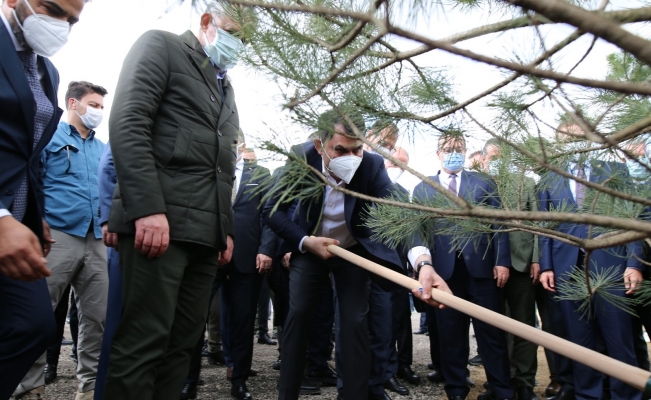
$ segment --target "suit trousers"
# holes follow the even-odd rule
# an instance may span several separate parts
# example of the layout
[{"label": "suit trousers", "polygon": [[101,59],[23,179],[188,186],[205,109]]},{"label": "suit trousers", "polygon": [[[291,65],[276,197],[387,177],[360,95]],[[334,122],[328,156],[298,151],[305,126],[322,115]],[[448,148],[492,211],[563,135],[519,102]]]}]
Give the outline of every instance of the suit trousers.
[{"label": "suit trousers", "polygon": [[[442,352],[437,319],[436,308],[426,304],[426,315],[428,335],[430,347],[430,355],[431,361],[435,368],[435,369],[440,370],[441,366],[441,352]],[[462,343],[468,348],[462,351],[469,353],[470,350],[469,345],[469,323],[468,325],[468,329],[465,330],[465,338]],[[416,299],[413,301],[421,301]]]},{"label": "suit trousers", "polygon": [[55,367],[58,365],[64,334],[65,325],[70,301],[71,286],[69,285],[63,293],[62,297],[54,311],[56,326],[56,335],[48,347],[46,355],[46,363]]},{"label": "suit trousers", "polygon": [[40,279],[29,283],[8,278],[0,272],[0,328],[0,400],[7,400],[38,358],[42,356],[55,335],[56,326],[50,298],[45,279]]},{"label": "suit trousers", "polygon": [[[532,278],[526,273],[511,269],[509,278],[501,293],[503,300],[503,304],[508,305],[509,312],[512,319],[533,327],[535,326],[535,287],[532,282]],[[537,369],[537,351],[538,345],[517,336],[513,336],[513,346],[511,354],[511,366],[515,371],[513,378],[517,387],[524,386],[532,388],[535,386],[535,377]]]},{"label": "suit trousers", "polygon": [[221,301],[221,311],[224,324],[222,328],[222,336],[228,336],[228,340],[223,337],[223,344],[225,348],[225,355],[232,359],[233,367],[232,380],[233,384],[245,382],[249,376],[251,368],[253,352],[253,339],[255,318],[261,286],[263,281],[263,276],[256,272],[250,273],[240,272],[232,262],[220,268],[217,275],[221,283],[222,296]]},{"label": "suit trousers", "polygon": [[331,283],[327,283],[323,288],[315,314],[313,321],[310,327],[307,356],[307,371],[310,373],[316,373],[326,371],[329,369],[328,362],[331,358],[331,350],[333,326],[335,318],[334,291]]},{"label": "suit trousers", "polygon": [[161,257],[149,259],[134,248],[135,237],[131,235],[119,235],[120,260],[123,276],[123,315],[114,337],[110,354],[110,362],[106,381],[104,398],[126,400],[178,400],[188,369],[191,352],[204,329],[211,286],[217,271],[219,252],[214,248],[194,243],[171,241],[167,250]]},{"label": "suit trousers", "polygon": [[[441,353],[441,370],[446,381],[445,390],[448,396],[467,396],[469,389],[466,383],[466,377],[468,373],[467,364],[469,354],[467,342],[469,325],[469,316],[450,308],[436,309],[436,317],[439,333]],[[497,398],[510,399],[514,397],[514,391],[510,383],[510,369],[506,336],[505,332],[482,321],[473,319],[478,348],[483,360],[488,381]],[[469,301],[495,312],[501,312],[499,293],[495,280],[487,278],[476,278],[470,275],[462,256],[456,256],[453,275],[446,281],[453,294],[458,297]]]},{"label": "suit trousers", "polygon": [[[76,375],[80,382],[78,390],[83,393],[94,390],[105,320],[108,291],[107,259],[106,248],[100,239],[96,239],[92,227],[85,237],[74,236],[52,229],[51,234],[55,241],[46,259],[52,275],[46,279],[53,311],[57,306],[69,284],[73,287],[79,317],[79,326],[77,352],[78,360]],[[30,370],[15,391],[16,396],[45,384],[43,370],[46,360],[45,352]]]},{"label": "suit trousers", "polygon": [[108,264],[109,286],[105,325],[104,333],[95,386],[94,400],[103,400],[103,396],[110,357],[110,352],[112,341],[121,319],[123,307],[122,296],[122,272],[120,268],[119,256],[119,252],[112,248],[108,248]]},{"label": "suit trousers", "polygon": [[[292,256],[289,277],[290,298],[289,310],[284,327],[281,357],[282,361],[281,366],[279,400],[294,400],[298,399],[304,371],[309,329],[314,317],[314,310],[324,287],[328,282],[330,271],[334,278],[341,321],[339,328],[339,342],[343,364],[341,370],[344,383],[344,399],[363,399],[367,398],[370,363],[370,351],[367,324],[369,281],[368,272],[340,258],[334,258],[323,260],[312,254],[294,252]],[[348,250],[364,257],[369,255],[361,246],[357,245]]]},{"label": "suit trousers", "polygon": [[212,300],[210,301],[208,323],[208,351],[211,353],[218,353],[222,352],[221,323],[221,297],[219,291],[219,284],[216,279],[213,285],[213,289],[211,291],[211,296]]},{"label": "suit trousers", "polygon": [[401,287],[393,289],[391,293],[393,334],[390,349],[389,366],[385,374],[385,381],[394,376],[397,372],[399,367],[411,366],[413,362],[413,339],[411,321],[411,313],[409,291]]},{"label": "suit trousers", "polygon": [[368,317],[369,337],[371,352],[371,364],[369,384],[369,391],[375,395],[381,397],[384,392],[384,383],[394,375],[387,376],[392,344],[393,332],[391,291],[386,291],[376,283],[375,278],[371,280],[371,285],[369,299],[369,310]]},{"label": "suit trousers", "polygon": [[257,331],[258,337],[269,333],[270,306],[271,298],[271,291],[267,280],[264,278],[261,284],[261,289],[259,295],[257,311]]}]

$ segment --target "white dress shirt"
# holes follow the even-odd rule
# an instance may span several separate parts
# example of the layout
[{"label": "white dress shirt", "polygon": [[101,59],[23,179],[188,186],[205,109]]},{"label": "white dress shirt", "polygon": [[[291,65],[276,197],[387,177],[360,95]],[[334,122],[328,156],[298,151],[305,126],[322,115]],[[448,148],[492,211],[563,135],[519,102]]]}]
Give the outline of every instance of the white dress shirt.
[{"label": "white dress shirt", "polygon": [[[578,169],[576,163],[568,163],[568,172],[574,176],[578,178]],[[573,197],[576,202],[576,180],[568,179],[569,186]],[[589,181],[590,178],[591,168],[589,164],[586,164],[583,168],[585,174],[584,179]]]},{"label": "white dress shirt", "polygon": [[243,170],[244,160],[245,159],[241,158],[236,162],[235,167],[235,179],[233,185],[233,187],[236,193],[240,192],[239,191],[239,186],[241,182]]}]

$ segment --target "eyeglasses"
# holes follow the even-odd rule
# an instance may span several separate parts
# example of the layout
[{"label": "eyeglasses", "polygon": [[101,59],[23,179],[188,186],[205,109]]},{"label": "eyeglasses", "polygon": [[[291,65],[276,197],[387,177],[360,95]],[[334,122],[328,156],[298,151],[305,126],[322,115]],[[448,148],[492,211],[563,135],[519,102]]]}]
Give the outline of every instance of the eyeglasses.
[{"label": "eyeglasses", "polygon": [[385,150],[390,154],[391,154],[395,153],[396,149],[395,146],[392,145],[384,140],[380,140],[377,144]]}]

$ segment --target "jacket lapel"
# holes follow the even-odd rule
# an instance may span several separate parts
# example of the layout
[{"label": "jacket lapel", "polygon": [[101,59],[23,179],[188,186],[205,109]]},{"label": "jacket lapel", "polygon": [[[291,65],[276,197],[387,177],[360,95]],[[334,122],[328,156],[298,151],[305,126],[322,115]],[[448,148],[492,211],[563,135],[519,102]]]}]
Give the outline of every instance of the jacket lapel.
[{"label": "jacket lapel", "polygon": [[246,183],[249,182],[251,173],[252,173],[252,167],[246,165],[246,162],[243,167],[243,169],[239,185],[237,195],[236,193],[235,203],[237,203],[241,197],[246,187]]},{"label": "jacket lapel", "polygon": [[[0,54],[3,54],[0,58],[0,67],[4,70],[11,85],[20,103],[23,110],[23,116],[27,128],[27,132],[34,132],[34,118],[36,110],[35,100],[24,71],[22,63],[18,55],[14,45],[4,24],[0,22]],[[33,139],[33,134],[29,134],[30,152]]]},{"label": "jacket lapel", "polygon": [[[469,193],[471,175],[466,170],[462,170],[464,171],[460,174],[460,178],[458,196],[471,202],[471,203],[476,202],[475,193]],[[468,197],[472,195],[472,198]]]},{"label": "jacket lapel", "polygon": [[202,77],[214,97],[217,104],[217,109],[222,109],[222,101],[219,89],[215,70],[208,57],[204,51],[200,43],[191,31],[187,31],[181,35],[183,41],[189,49],[189,56],[192,63]]},{"label": "jacket lapel", "polygon": [[224,100],[223,104],[221,106],[220,114],[218,124],[218,128],[227,120],[231,113],[231,107],[228,105],[234,103],[234,96],[233,89],[227,76],[224,76],[223,80]]}]

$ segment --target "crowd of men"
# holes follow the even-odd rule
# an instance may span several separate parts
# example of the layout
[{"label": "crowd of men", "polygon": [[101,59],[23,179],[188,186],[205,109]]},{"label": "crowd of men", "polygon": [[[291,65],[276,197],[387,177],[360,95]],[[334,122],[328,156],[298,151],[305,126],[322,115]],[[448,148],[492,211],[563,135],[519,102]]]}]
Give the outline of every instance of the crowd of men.
[{"label": "crowd of men", "polygon": [[[234,399],[254,399],[245,382],[252,376],[253,338],[258,313],[258,343],[276,345],[268,333],[269,293],[273,293],[279,359],[271,368],[280,370],[279,400],[320,393],[320,385],[336,385],[339,399],[392,399],[387,391],[407,395],[410,391],[400,380],[417,386],[421,379],[413,370],[410,292],[329,253],[332,244],[418,280],[422,288],[411,292],[418,310],[426,312],[432,359],[428,381],[445,383],[445,394],[452,400],[466,399],[473,383],[468,373],[470,317],[432,301],[429,288],[442,290],[535,327],[537,307],[544,330],[624,362],[650,369],[641,325],[651,328],[647,309],[638,320],[606,301],[595,306],[591,318],[581,318],[578,302],[556,300],[558,277],[584,264],[584,250],[555,239],[521,231],[505,233],[498,224],[474,237],[472,245],[463,245],[446,219],[436,219],[424,229],[438,233],[430,242],[418,237],[394,250],[376,239],[362,219],[373,198],[411,195],[397,182],[410,158],[397,144],[399,132],[395,123],[377,122],[367,129],[362,115],[342,116],[335,108],[319,115],[318,128],[307,142],[294,146],[291,153],[311,166],[313,178],[328,181],[318,195],[302,202],[265,194],[270,181],[286,186],[289,166],[271,173],[258,164],[242,133],[228,70],[235,66],[244,42],[239,24],[215,7],[201,16],[199,33],[146,32],[133,46],[124,62],[111,113],[108,145],[95,138],[95,130],[102,121],[106,89],[90,82],[70,82],[65,97],[65,117],[57,102],[58,73],[47,58],[64,45],[71,26],[79,19],[85,0],[3,0],[0,30],[0,286],[0,399],[45,399],[45,384],[55,380],[69,297],[79,326],[73,333],[79,385],[76,400],[196,399],[203,355],[209,363],[225,365]],[[441,168],[432,185],[423,182],[413,190],[413,199],[424,204],[438,198],[527,211],[549,211],[566,207],[578,212],[586,196],[586,181],[601,183],[620,172],[644,185],[647,176],[637,163],[569,161],[564,167],[567,174],[548,172],[538,182],[526,177],[517,192],[499,193],[505,175],[500,141],[489,140],[474,160],[468,155],[464,136],[443,134],[436,144]],[[487,380],[479,399],[536,399],[537,346],[476,319],[472,322]],[[545,395],[554,399],[643,399],[643,393],[558,354],[546,353],[551,376]],[[628,244],[592,252],[590,269],[614,267],[628,289],[612,295],[629,296],[643,278],[642,245]],[[589,234],[586,225],[561,223],[555,231],[584,238]],[[569,143],[580,127],[565,123],[557,132],[558,143]],[[647,162],[646,146],[633,146],[630,151]],[[297,181],[292,190],[309,190],[307,181]],[[343,189],[363,194],[364,198],[344,193]],[[329,365],[334,350],[335,369]],[[355,132],[367,133],[363,141]]]}]

